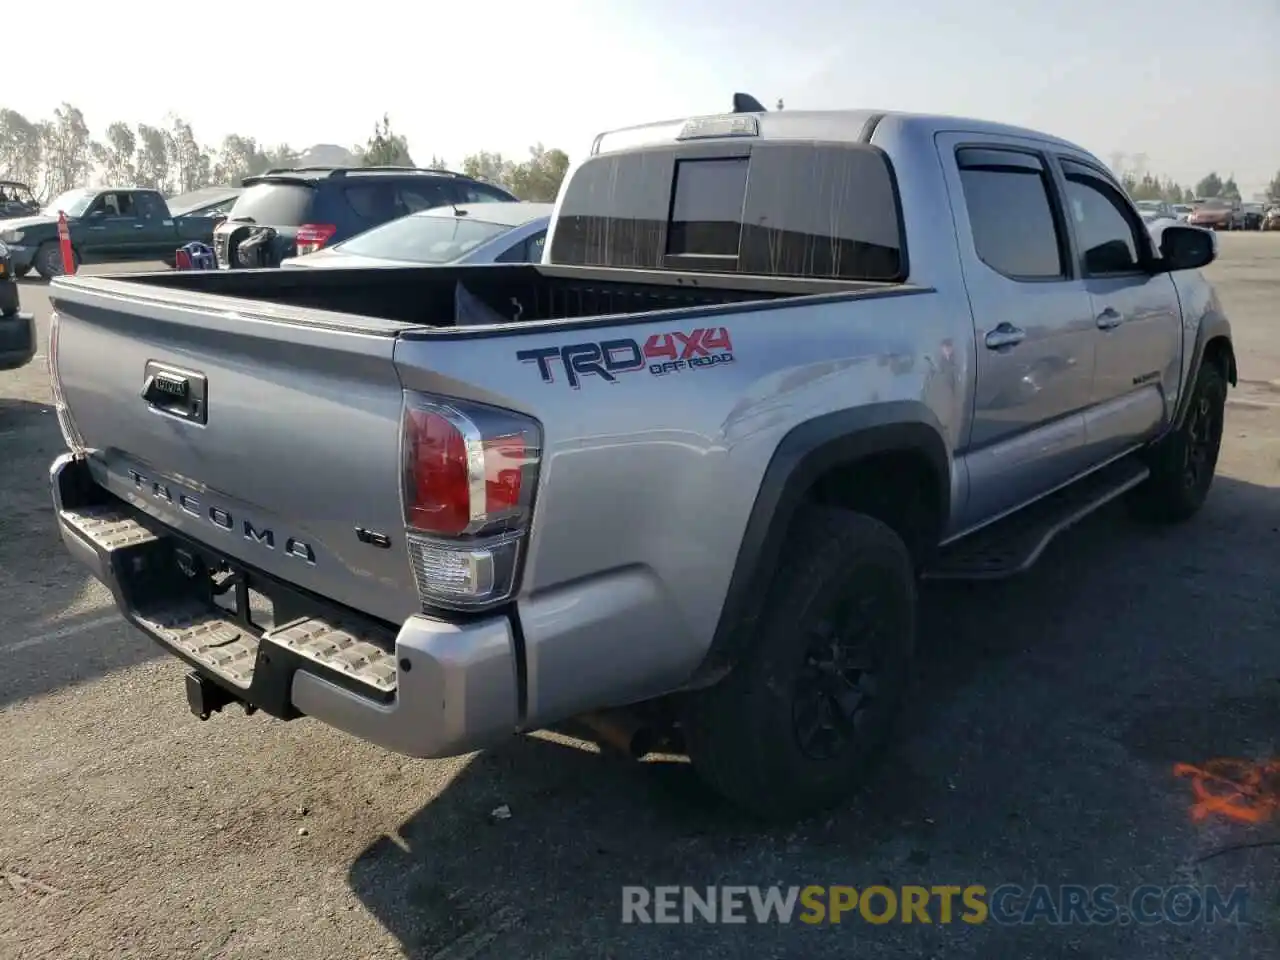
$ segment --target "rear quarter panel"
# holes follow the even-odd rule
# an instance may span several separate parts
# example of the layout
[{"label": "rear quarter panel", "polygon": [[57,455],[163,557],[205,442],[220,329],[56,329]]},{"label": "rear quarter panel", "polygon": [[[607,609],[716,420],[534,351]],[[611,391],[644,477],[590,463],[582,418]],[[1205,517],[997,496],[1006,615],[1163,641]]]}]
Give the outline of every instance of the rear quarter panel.
[{"label": "rear quarter panel", "polygon": [[[780,307],[650,315],[646,322],[570,329],[552,327],[511,336],[441,332],[397,345],[396,363],[406,388],[484,402],[526,413],[543,424],[544,456],[519,604],[527,650],[530,722],[560,717],[597,705],[601,694],[619,703],[664,693],[689,679],[710,645],[761,479],[782,438],[797,425],[831,411],[909,400],[925,404],[942,425],[949,448],[957,443],[966,418],[967,352],[956,344],[968,327],[965,309],[930,291],[906,295],[801,301]],[[549,383],[534,362],[518,359],[522,350],[631,339],[642,347],[650,337],[724,327],[733,361],[657,374],[647,367],[608,379],[588,375],[571,384],[558,360],[549,360]]]}]

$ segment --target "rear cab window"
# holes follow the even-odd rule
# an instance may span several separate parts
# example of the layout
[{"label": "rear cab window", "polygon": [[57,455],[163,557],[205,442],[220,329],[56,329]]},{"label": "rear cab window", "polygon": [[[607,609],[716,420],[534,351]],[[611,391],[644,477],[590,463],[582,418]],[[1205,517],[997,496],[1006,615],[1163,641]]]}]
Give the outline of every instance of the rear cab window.
[{"label": "rear cab window", "polygon": [[279,226],[298,226],[309,222],[309,216],[316,189],[303,183],[278,180],[267,180],[249,186],[236,200],[228,215],[231,220],[249,220],[257,224]]},{"label": "rear cab window", "polygon": [[552,263],[886,282],[905,280],[907,263],[897,191],[888,158],[874,146],[851,143],[763,141],[744,144],[736,138],[732,141],[683,143],[595,157],[583,163],[565,189],[552,242]]}]

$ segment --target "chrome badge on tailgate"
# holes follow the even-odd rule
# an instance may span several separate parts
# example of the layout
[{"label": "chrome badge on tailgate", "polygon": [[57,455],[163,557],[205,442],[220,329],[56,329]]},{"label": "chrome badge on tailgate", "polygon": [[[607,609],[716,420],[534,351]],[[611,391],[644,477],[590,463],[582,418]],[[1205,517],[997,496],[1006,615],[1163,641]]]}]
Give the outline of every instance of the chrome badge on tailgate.
[{"label": "chrome badge on tailgate", "polygon": [[152,477],[130,467],[126,473],[136,495],[141,495],[155,502],[179,509],[188,516],[204,521],[221,531],[240,534],[246,542],[256,545],[266,550],[275,551],[278,545],[282,554],[314,566],[316,562],[316,552],[310,544],[293,535],[281,535],[271,527],[259,525],[249,518],[234,515],[231,511],[215,504],[206,502],[194,493],[183,490],[168,479]]}]

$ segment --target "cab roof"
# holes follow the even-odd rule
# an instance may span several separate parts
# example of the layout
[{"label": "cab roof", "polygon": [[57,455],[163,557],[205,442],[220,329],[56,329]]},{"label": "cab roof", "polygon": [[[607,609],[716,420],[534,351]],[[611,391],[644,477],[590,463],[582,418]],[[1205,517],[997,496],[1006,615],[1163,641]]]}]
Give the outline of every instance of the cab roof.
[{"label": "cab roof", "polygon": [[931,134],[959,130],[980,134],[1036,139],[1083,152],[1078,145],[1040,131],[978,119],[940,114],[929,114],[869,109],[814,111],[786,110],[774,112],[713,114],[706,117],[690,117],[656,122],[605,132],[597,137],[591,151],[593,155],[676,141],[683,127],[692,120],[735,117],[753,117],[758,126],[757,140],[808,140],[869,143],[876,130],[884,126],[896,126],[904,133]]}]

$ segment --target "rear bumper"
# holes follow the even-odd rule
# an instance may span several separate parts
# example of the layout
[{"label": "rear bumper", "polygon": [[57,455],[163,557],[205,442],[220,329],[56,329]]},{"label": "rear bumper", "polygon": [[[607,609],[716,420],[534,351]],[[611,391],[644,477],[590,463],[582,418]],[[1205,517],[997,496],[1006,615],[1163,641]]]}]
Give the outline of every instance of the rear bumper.
[{"label": "rear bumper", "polygon": [[298,615],[264,630],[212,603],[205,579],[190,576],[191,561],[209,565],[219,558],[112,497],[94,483],[85,462],[65,453],[51,466],[51,485],[60,534],[69,552],[110,589],[124,618],[236,700],[286,720],[305,714],[397,753],[424,758],[455,756],[486,746],[515,732],[520,720],[515,640],[509,619],[503,616],[457,624],[411,615],[397,631],[354,611],[338,609],[249,571],[244,581]]},{"label": "rear bumper", "polygon": [[[16,287],[12,284],[0,284],[0,370],[12,370],[27,365],[33,358],[36,351],[36,332],[34,315],[18,313],[12,316],[6,316],[5,287]],[[18,307],[15,299],[14,308]]]}]

